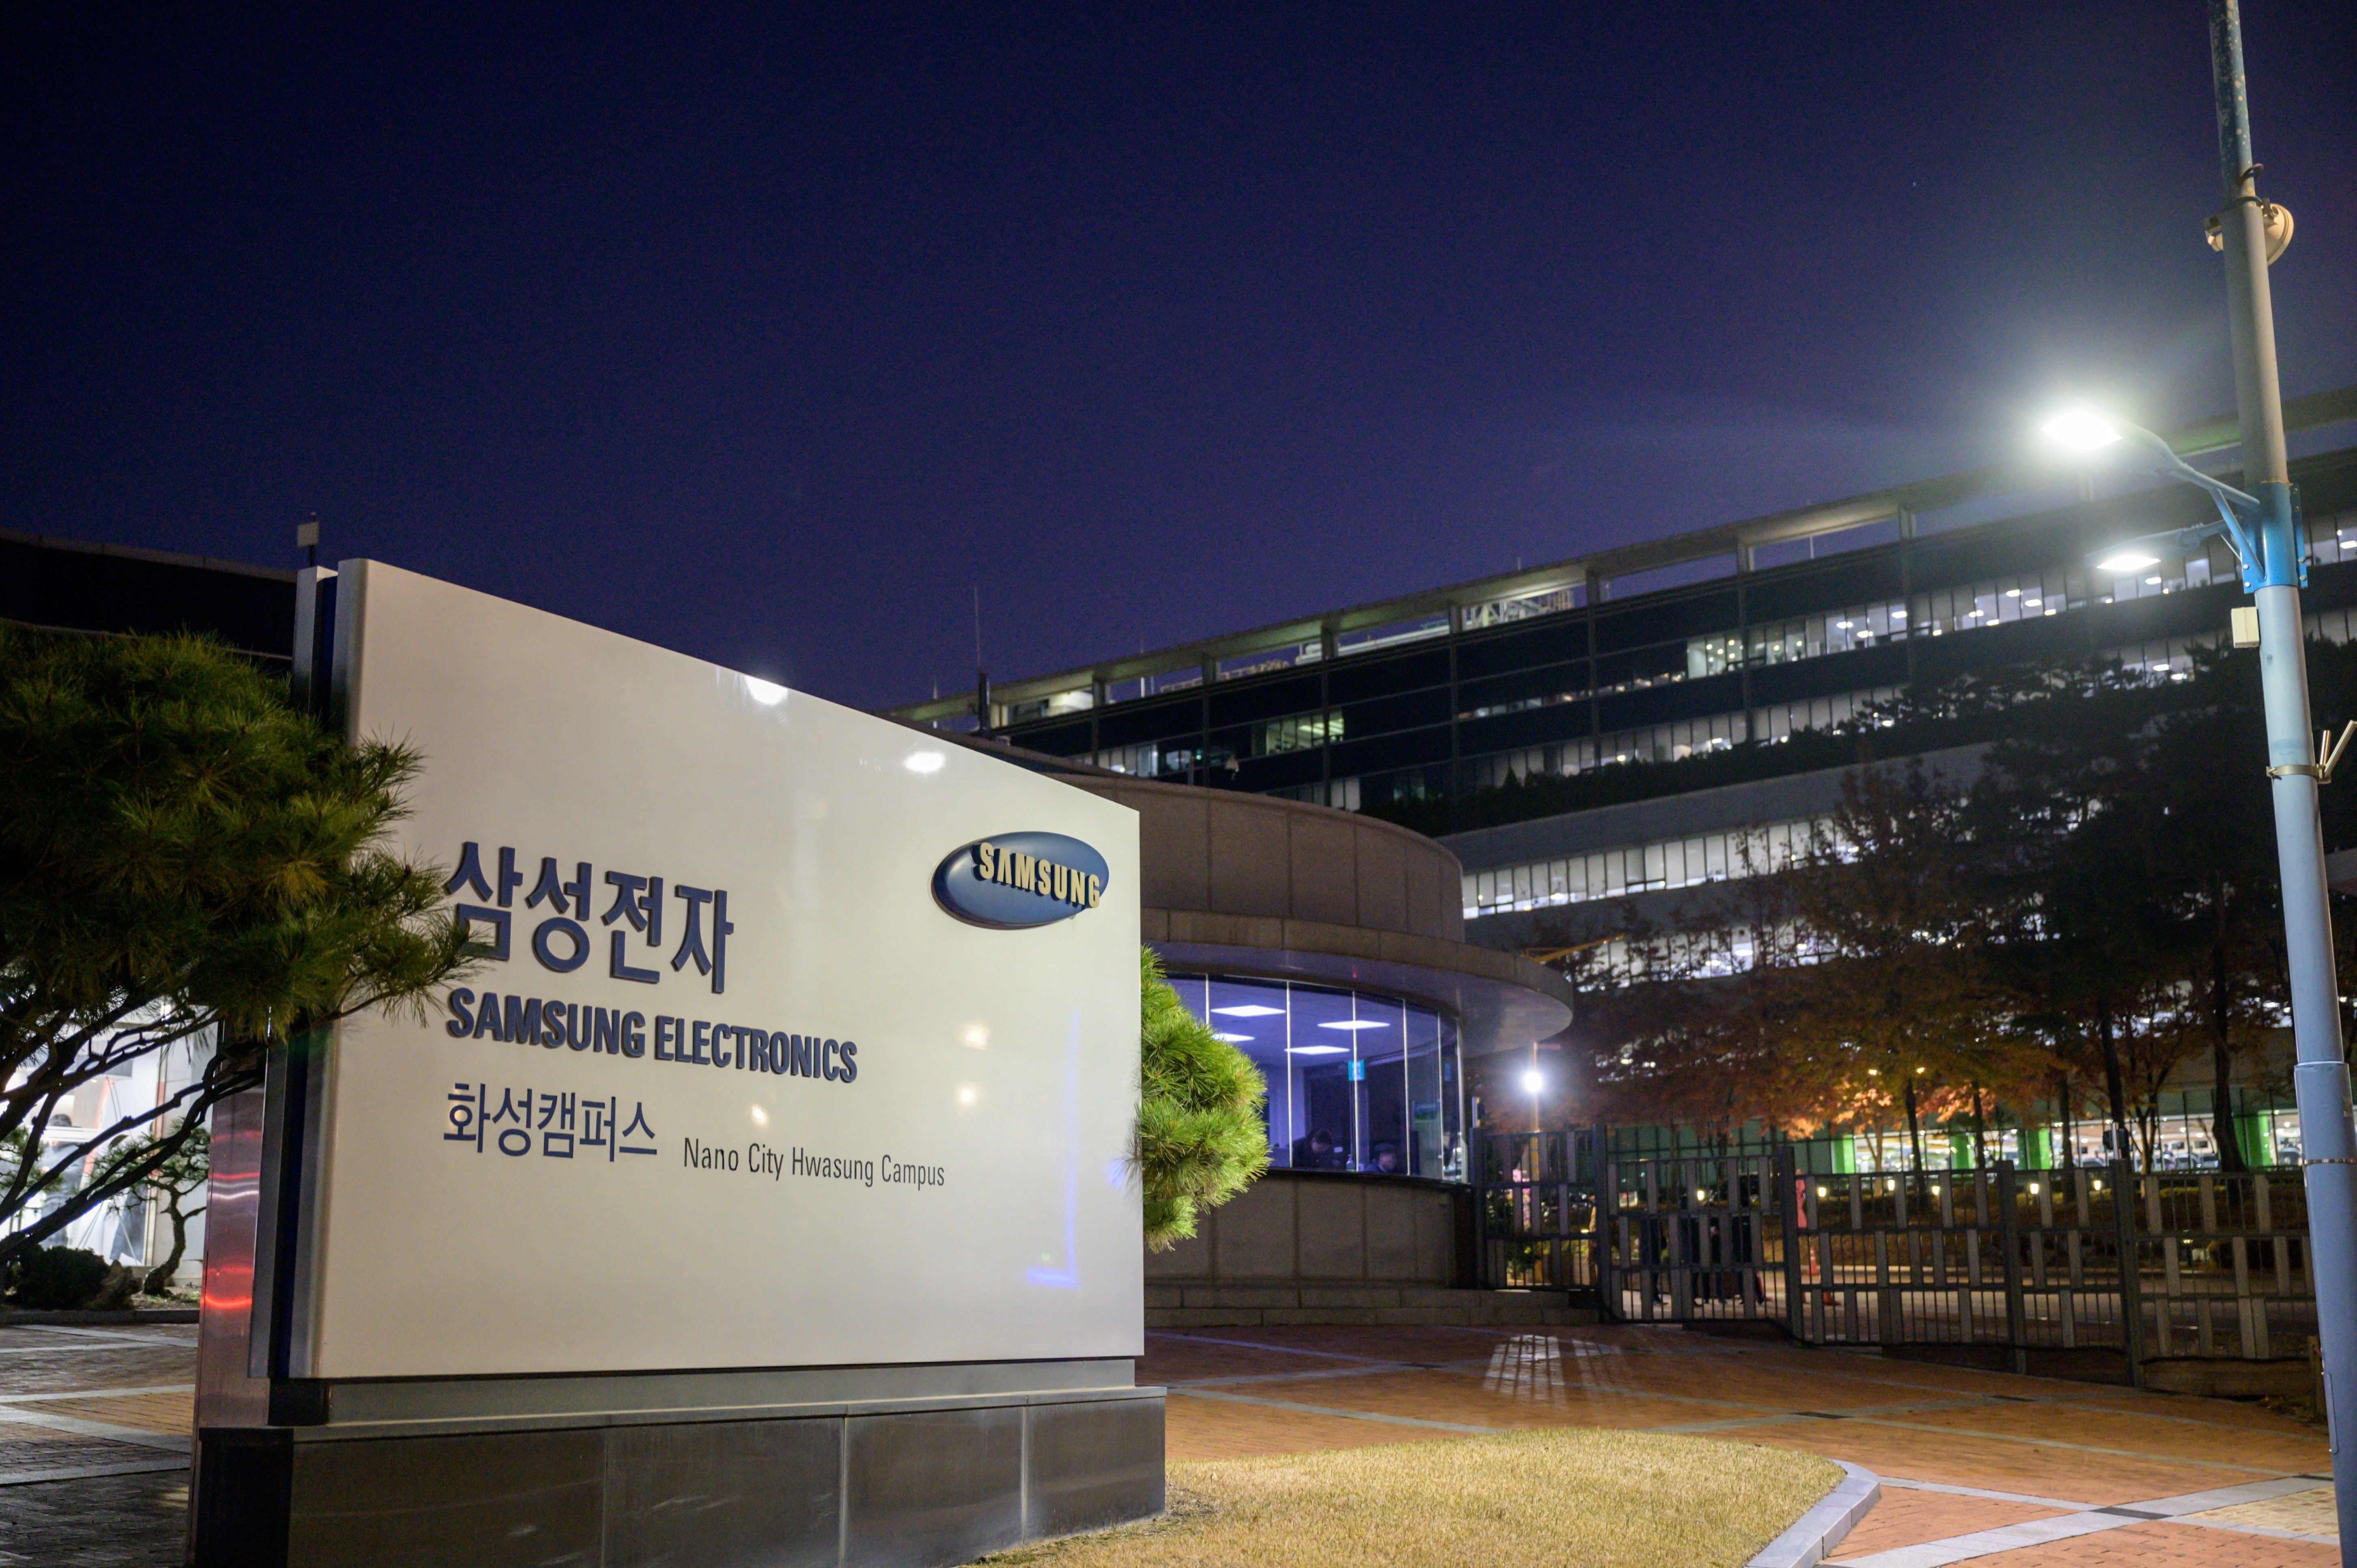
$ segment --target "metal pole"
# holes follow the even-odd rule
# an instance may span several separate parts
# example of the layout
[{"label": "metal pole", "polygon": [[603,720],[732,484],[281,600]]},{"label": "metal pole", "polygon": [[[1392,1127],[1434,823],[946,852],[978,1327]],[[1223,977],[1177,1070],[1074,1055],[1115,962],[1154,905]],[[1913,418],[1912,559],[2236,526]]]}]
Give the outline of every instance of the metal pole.
[{"label": "metal pole", "polygon": [[2299,593],[2304,550],[2288,479],[2268,285],[2264,216],[2255,184],[2236,0],[2211,0],[2211,30],[2224,208],[2222,221],[2246,489],[2258,498],[2260,653],[2297,1054],[2294,1077],[2309,1219],[2310,1267],[2316,1294],[2342,1563],[2357,1566],[2357,1444],[2347,1440],[2344,1424],[2357,1415],[2357,1137],[2341,1038],[2312,746]]},{"label": "metal pole", "polygon": [[1997,1161],[1996,1167],[1996,1200],[1997,1208],[1998,1237],[2003,1262],[2001,1280],[2006,1300],[2007,1336],[2011,1370],[2018,1374],[2027,1372],[2025,1306],[2020,1273],[2018,1191],[2015,1165],[2010,1161]]},{"label": "metal pole", "polygon": [[[1773,1211],[1781,1211],[1785,1315],[1788,1336],[1796,1344],[1806,1343],[1803,1283],[1803,1249],[1808,1245],[1805,1200],[1793,1146],[1788,1141],[1780,1144],[1776,1152],[1774,1180],[1778,1188]],[[1764,1269],[1764,1246],[1760,1262]]]},{"label": "metal pole", "polygon": [[2112,1206],[2118,1265],[2118,1300],[2125,1357],[2130,1387],[2145,1387],[2144,1343],[2139,1249],[2136,1234],[2135,1209],[2138,1196],[2134,1164],[2125,1157],[2115,1158],[2110,1167],[2113,1183]]}]

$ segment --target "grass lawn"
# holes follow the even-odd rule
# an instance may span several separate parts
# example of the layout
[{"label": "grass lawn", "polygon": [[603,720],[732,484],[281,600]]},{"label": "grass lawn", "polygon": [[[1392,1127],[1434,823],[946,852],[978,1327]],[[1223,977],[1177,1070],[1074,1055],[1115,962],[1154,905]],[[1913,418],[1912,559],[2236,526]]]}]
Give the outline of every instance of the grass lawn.
[{"label": "grass lawn", "polygon": [[1239,1460],[1172,1464],[1168,1468],[1170,1511],[1164,1519],[1034,1545],[984,1560],[988,1563],[1079,1568],[1228,1568],[1231,1564],[1343,1565],[1357,1568],[1480,1562],[1610,1565],[1614,1568],[1738,1568],[1839,1482],[1842,1472],[1828,1461],[1788,1451],[1688,1437],[1583,1429],[1396,1444]]}]

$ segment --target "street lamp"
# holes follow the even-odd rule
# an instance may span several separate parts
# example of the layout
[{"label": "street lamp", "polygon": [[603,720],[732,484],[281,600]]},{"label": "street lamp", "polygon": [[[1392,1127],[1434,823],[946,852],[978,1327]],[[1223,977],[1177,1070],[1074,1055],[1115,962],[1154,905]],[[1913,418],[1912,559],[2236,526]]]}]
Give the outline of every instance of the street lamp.
[{"label": "street lamp", "polygon": [[[2178,481],[2205,491],[2220,514],[2218,522],[2141,536],[2114,543],[2085,557],[2096,569],[2123,576],[2158,565],[2163,554],[2179,560],[2200,550],[2210,539],[2223,536],[2240,564],[2244,589],[2255,592],[2265,580],[2259,542],[2266,503],[2185,463],[2160,435],[2081,404],[2061,410],[2039,428],[2042,437],[2083,457]],[[2294,540],[2291,551],[2298,586],[2306,586],[2306,554]]]},{"label": "street lamp", "polygon": [[1529,1093],[1535,1098],[1544,1088],[1544,1077],[1535,1068],[1525,1071],[1522,1078],[1522,1086]]},{"label": "street lamp", "polygon": [[2099,416],[2059,418],[2049,426],[2051,438],[2091,451],[2120,446],[2163,475],[2203,488],[2219,506],[2219,524],[2169,535],[2171,544],[2222,532],[2241,561],[2243,585],[2255,599],[2259,652],[2296,1046],[2295,1090],[2301,1122],[2303,1167],[2342,1563],[2357,1566],[2357,1438],[2346,1427],[2357,1415],[2357,1126],[2352,1126],[2350,1076],[2343,1054],[2318,802],[2318,787],[2330,777],[2330,757],[2312,750],[2300,597],[2306,557],[2287,468],[2267,269],[2290,237],[2287,220],[2271,241],[2251,139],[2237,0],[2210,0],[2210,24],[2222,191],[2216,242],[2225,259],[2244,482],[2248,494],[2185,466],[2149,433],[2104,420]]}]

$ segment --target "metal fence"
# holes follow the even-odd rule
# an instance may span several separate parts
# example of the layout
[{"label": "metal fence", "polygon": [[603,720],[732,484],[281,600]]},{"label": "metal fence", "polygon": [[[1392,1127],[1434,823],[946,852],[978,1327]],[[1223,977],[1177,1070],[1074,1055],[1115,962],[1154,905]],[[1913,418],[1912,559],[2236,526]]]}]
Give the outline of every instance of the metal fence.
[{"label": "metal fence", "polygon": [[2302,1355],[2316,1327],[2302,1180],[2296,1167],[2240,1173],[2132,1172],[2126,1167],[2018,1171],[2010,1165],[1900,1174],[1800,1174],[1791,1150],[1633,1158],[1613,1157],[1605,1128],[1484,1136],[1478,1166],[1483,1282],[1493,1287],[1567,1290],[1617,1321],[1765,1320],[1813,1345],[1986,1345],[2017,1352],[2113,1348],[2135,1363],[2174,1358],[2278,1359]]}]

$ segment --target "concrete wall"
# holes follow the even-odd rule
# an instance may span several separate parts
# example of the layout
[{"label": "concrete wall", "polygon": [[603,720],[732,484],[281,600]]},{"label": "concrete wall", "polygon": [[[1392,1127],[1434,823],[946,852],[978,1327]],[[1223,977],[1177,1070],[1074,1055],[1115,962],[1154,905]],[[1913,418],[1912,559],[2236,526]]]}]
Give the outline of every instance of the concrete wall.
[{"label": "concrete wall", "polygon": [[1430,839],[1373,818],[1265,796],[1192,788],[1124,778],[1074,775],[1066,781],[1139,811],[1144,904],[1147,908],[1309,921],[1463,941],[1462,871],[1455,856]]},{"label": "concrete wall", "polygon": [[1437,1182],[1274,1170],[1236,1198],[1201,1217],[1198,1236],[1164,1253],[1148,1252],[1145,1265],[1147,1285],[1314,1283],[1446,1288],[1471,1283],[1459,1277],[1460,1255],[1469,1253],[1469,1237],[1460,1239],[1460,1229],[1469,1223],[1469,1192]]}]

